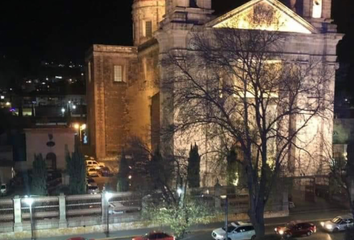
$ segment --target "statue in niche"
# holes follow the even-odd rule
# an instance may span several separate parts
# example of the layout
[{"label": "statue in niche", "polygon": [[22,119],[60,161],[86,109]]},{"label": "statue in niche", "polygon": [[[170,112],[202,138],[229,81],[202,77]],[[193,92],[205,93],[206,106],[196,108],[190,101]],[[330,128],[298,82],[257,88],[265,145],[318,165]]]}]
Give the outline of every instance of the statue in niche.
[{"label": "statue in niche", "polygon": [[313,0],[313,4],[312,17],[315,18],[321,18],[322,14],[322,0]]},{"label": "statue in niche", "polygon": [[296,0],[290,0],[290,7],[295,13],[296,11]]},{"label": "statue in niche", "polygon": [[190,0],[190,2],[189,6],[193,8],[197,8],[198,7],[196,1],[197,0]]}]

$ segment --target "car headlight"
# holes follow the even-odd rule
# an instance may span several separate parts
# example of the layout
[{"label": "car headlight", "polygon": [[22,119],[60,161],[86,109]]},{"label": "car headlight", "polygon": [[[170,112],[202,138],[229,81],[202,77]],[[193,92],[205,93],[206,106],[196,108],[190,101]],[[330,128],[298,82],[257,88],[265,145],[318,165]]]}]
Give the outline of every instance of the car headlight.
[{"label": "car headlight", "polygon": [[329,231],[330,230],[334,227],[330,224],[326,224],[325,228],[326,227]]},{"label": "car headlight", "polygon": [[277,228],[276,228],[273,230],[277,232]]},{"label": "car headlight", "polygon": [[323,228],[324,226],[324,222],[320,222],[320,224]]},{"label": "car headlight", "polygon": [[284,231],[283,230],[279,230],[279,234],[282,235],[284,234]]}]

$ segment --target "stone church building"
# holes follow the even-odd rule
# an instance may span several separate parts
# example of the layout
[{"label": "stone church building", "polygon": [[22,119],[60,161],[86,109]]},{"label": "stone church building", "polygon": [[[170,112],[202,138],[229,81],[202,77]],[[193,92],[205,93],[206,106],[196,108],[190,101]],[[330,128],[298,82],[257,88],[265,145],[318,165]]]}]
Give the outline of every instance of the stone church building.
[{"label": "stone church building", "polygon": [[[169,73],[160,64],[160,60],[164,58],[164,54],[173,49],[186,49],[188,42],[188,34],[196,29],[203,31],[221,28],[226,24],[249,14],[258,4],[265,4],[270,7],[281,16],[282,26],[277,30],[293,36],[282,54],[287,55],[317,56],[322,57],[324,63],[334,71],[336,67],[336,46],[342,35],[337,33],[336,27],[331,21],[331,0],[252,0],[243,5],[220,16],[213,15],[212,0],[134,0],[132,13],[134,46],[94,45],[88,52],[86,58],[89,143],[94,150],[97,159],[107,159],[117,156],[125,146],[130,136],[138,136],[153,149],[167,142],[161,136],[161,130],[167,121],[174,121],[174,109],[166,108],[164,104],[164,100],[168,94],[161,88],[162,81]],[[320,151],[325,152],[325,145],[331,145],[333,124],[331,119],[327,122],[318,122],[310,123],[310,128],[317,128],[325,142],[317,142],[313,148],[320,146]],[[198,142],[198,138],[182,144],[175,138],[172,142],[173,151],[184,149],[187,155],[191,143]],[[205,154],[202,158],[201,170],[205,176],[214,172]],[[238,21],[234,28],[250,30],[248,25]],[[334,90],[335,79],[333,74],[330,89]],[[306,138],[313,139],[312,132],[307,130]],[[334,91],[330,91],[330,98],[334,100]],[[315,170],[310,171],[302,174],[314,174]]]}]

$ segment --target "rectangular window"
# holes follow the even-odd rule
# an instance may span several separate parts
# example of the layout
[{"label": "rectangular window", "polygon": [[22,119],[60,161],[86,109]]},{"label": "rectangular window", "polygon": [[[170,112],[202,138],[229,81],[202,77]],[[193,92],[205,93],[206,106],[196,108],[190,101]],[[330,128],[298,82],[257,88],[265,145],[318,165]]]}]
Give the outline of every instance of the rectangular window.
[{"label": "rectangular window", "polygon": [[145,24],[145,37],[152,37],[152,21],[146,21]]},{"label": "rectangular window", "polygon": [[123,82],[123,66],[119,65],[115,65],[114,68],[114,82]]}]

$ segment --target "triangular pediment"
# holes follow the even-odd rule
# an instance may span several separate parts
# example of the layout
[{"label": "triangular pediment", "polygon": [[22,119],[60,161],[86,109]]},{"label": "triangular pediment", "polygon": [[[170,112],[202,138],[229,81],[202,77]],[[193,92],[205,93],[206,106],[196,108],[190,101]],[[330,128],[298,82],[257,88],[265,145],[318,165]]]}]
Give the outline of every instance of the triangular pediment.
[{"label": "triangular pediment", "polygon": [[214,28],[231,28],[253,30],[264,30],[286,32],[302,33],[306,34],[317,33],[317,30],[308,22],[283,4],[277,0],[253,0],[217,18],[208,23],[207,26]]}]

